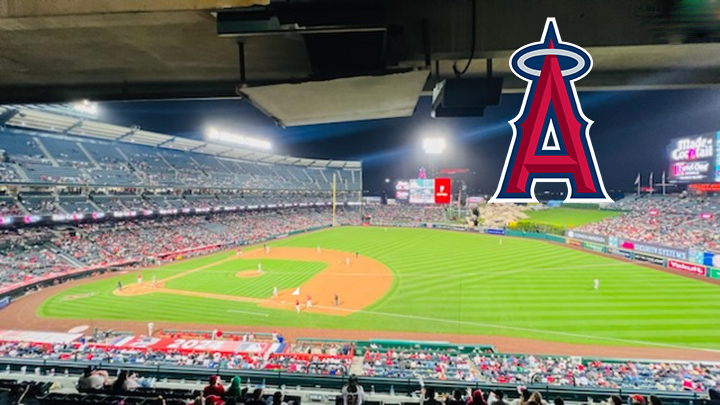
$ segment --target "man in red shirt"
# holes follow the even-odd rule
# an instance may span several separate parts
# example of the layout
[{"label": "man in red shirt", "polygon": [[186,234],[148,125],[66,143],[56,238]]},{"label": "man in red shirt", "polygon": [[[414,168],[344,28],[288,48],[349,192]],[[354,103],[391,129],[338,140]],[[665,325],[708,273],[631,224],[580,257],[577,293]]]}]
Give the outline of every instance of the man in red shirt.
[{"label": "man in red shirt", "polygon": [[209,384],[203,388],[203,397],[213,396],[212,395],[219,397],[223,397],[225,393],[225,389],[222,384],[220,384],[218,380],[218,376],[214,375],[209,378]]}]

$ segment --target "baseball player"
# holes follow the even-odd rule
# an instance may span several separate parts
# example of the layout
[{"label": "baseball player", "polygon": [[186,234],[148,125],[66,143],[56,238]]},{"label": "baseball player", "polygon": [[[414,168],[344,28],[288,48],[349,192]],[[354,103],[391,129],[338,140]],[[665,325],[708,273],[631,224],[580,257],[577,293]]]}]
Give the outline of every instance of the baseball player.
[{"label": "baseball player", "polygon": [[236,256],[242,256],[242,249],[237,249],[236,252]]},{"label": "baseball player", "polygon": [[357,260],[359,257],[359,252],[357,252],[355,254]]},{"label": "baseball player", "polygon": [[311,296],[309,293],[307,296],[306,303],[306,307],[308,308],[312,308],[312,301]]},{"label": "baseball player", "polygon": [[594,278],[594,289],[597,290],[599,289],[600,280],[596,278],[595,280]]},{"label": "baseball player", "polygon": [[335,293],[334,296],[334,304],[337,308],[339,305],[339,297],[337,293]]},{"label": "baseball player", "polygon": [[317,247],[317,253],[321,253],[321,249],[319,245]]},{"label": "baseball player", "polygon": [[122,290],[122,283],[119,279],[117,283],[117,288],[118,290]]},{"label": "baseball player", "polygon": [[151,337],[153,335],[154,323],[150,322],[147,326],[148,330],[148,337]]},{"label": "baseball player", "polygon": [[296,313],[300,314],[300,304],[299,299],[296,299],[295,307],[296,309]]},{"label": "baseball player", "polygon": [[278,296],[278,288],[275,286],[273,289],[273,298],[277,298]]},{"label": "baseball player", "polygon": [[137,276],[137,283],[138,285],[142,284],[142,276],[143,275],[139,274]]},{"label": "baseball player", "polygon": [[153,275],[152,280],[153,287],[154,286],[156,286],[156,275]]},{"label": "baseball player", "polygon": [[348,256],[346,259],[346,266],[350,266],[350,259]]},{"label": "baseball player", "polygon": [[268,253],[269,255],[270,251],[270,246],[266,246],[265,249],[267,254]]},{"label": "baseball player", "polygon": [[261,262],[259,262],[258,265],[258,272],[261,273],[263,272],[261,264]]}]

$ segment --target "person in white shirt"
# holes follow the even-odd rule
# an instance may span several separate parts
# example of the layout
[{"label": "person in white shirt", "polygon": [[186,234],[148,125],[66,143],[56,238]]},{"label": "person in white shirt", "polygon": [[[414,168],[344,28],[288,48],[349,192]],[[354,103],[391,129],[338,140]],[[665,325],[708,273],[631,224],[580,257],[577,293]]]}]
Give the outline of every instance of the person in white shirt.
[{"label": "person in white shirt", "polygon": [[595,278],[597,279],[594,279],[594,289],[597,290],[599,289],[599,285],[600,283],[599,279]]}]

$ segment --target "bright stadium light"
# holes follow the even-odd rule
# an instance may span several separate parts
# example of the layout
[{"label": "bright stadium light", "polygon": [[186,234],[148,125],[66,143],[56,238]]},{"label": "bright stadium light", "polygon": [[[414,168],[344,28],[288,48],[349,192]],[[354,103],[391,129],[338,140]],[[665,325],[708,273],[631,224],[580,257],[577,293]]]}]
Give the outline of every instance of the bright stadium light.
[{"label": "bright stadium light", "polygon": [[219,130],[213,127],[209,127],[206,132],[206,137],[211,140],[215,140],[232,143],[245,146],[267,150],[272,150],[272,144],[268,141],[257,138],[250,137]]},{"label": "bright stadium light", "polygon": [[428,137],[423,139],[423,149],[426,154],[442,154],[446,147],[446,142],[444,138],[432,137]]},{"label": "bright stadium light", "polygon": [[86,114],[93,116],[97,116],[98,112],[98,108],[97,103],[84,99],[84,100],[72,104],[72,108],[77,111]]}]

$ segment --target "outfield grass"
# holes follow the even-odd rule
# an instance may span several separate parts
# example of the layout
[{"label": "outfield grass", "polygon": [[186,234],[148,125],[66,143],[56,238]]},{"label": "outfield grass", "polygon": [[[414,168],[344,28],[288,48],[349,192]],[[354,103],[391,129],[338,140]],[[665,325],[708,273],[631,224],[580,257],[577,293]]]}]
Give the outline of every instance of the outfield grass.
[{"label": "outfield grass", "polygon": [[[424,229],[380,228],[334,228],[274,242],[271,246],[324,247],[367,255],[387,265],[394,275],[393,286],[384,297],[364,310],[344,317],[270,309],[249,303],[157,293],[122,298],[111,294],[119,278],[130,284],[136,279],[133,273],[70,288],[46,300],[37,310],[38,316],[84,319],[106,319],[303,327],[503,335],[567,342],[621,345],[640,345],[653,344],[720,349],[720,286],[540,241],[505,237],[501,245],[498,237]],[[311,262],[268,261],[262,265],[266,275],[259,278],[241,279],[233,276],[236,271],[257,267],[257,261],[233,260],[213,265],[235,253],[220,253],[142,272],[147,281],[155,274],[159,279],[188,269],[211,265],[208,269],[170,281],[172,288],[257,297],[269,297],[272,283],[278,282],[280,288],[293,287],[322,269],[323,264]],[[66,295],[93,293],[87,298],[65,300]],[[594,291],[592,285],[595,278],[601,279],[600,291]]]},{"label": "outfield grass", "polygon": [[621,215],[621,213],[616,211],[607,211],[571,208],[560,207],[558,208],[553,208],[537,211],[525,211],[531,221],[567,227],[568,226],[579,226],[598,221],[611,217]]}]

